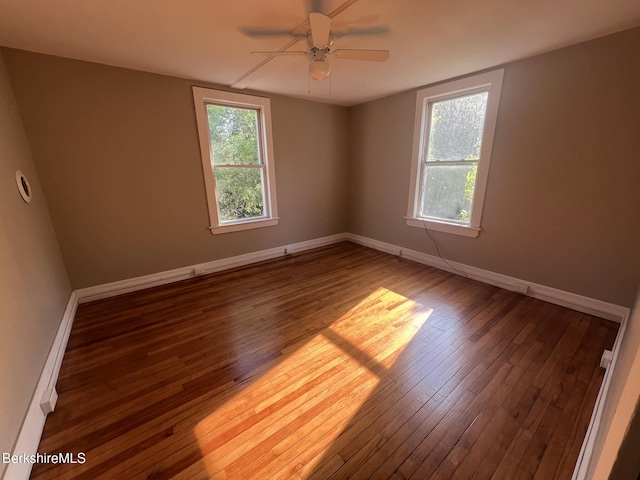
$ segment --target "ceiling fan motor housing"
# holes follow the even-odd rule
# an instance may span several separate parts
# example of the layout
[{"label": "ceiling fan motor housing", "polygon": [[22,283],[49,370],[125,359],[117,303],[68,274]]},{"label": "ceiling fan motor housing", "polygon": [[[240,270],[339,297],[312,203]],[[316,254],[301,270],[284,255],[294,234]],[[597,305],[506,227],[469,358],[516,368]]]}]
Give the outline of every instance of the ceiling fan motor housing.
[{"label": "ceiling fan motor housing", "polygon": [[346,60],[384,61],[388,58],[389,52],[385,50],[341,49],[331,51],[334,44],[335,35],[331,28],[331,18],[318,12],[311,12],[309,15],[309,23],[310,29],[307,35],[307,51],[294,51],[284,50],[260,52],[253,52],[251,53],[264,54],[271,56],[282,55],[301,55],[306,56],[310,59],[309,68],[309,73],[312,78],[316,80],[324,80],[330,76],[331,70],[327,57],[330,53],[338,58],[348,59]]},{"label": "ceiling fan motor housing", "polygon": [[329,52],[334,43],[334,36],[332,32],[330,32],[327,40],[327,44],[322,48],[315,45],[314,44],[311,32],[307,36],[307,44],[312,54],[316,51],[321,51],[325,53],[325,54]]},{"label": "ceiling fan motor housing", "polygon": [[327,45],[320,48],[314,44],[311,32],[307,35],[307,43],[310,50],[311,60],[309,64],[309,73],[314,80],[324,80],[330,75],[331,69],[326,57],[334,43],[334,36],[330,31],[327,41]]}]

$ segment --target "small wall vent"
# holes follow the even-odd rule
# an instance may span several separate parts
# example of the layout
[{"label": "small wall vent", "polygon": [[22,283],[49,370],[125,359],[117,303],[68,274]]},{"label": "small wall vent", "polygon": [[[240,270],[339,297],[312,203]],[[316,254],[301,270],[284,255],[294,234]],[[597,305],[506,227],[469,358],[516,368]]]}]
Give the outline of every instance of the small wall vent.
[{"label": "small wall vent", "polygon": [[16,171],[16,183],[20,194],[22,198],[26,203],[30,203],[31,199],[32,193],[31,187],[25,175],[20,171]]}]

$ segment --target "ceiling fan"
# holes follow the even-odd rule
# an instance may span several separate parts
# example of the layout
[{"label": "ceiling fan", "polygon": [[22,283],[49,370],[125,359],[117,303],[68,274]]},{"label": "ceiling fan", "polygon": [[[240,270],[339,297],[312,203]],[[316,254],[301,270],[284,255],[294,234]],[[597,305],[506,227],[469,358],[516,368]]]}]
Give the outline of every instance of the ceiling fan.
[{"label": "ceiling fan", "polygon": [[[273,51],[260,51],[250,52],[253,54],[271,56],[306,56],[310,57],[309,74],[316,80],[323,80],[330,76],[331,69],[326,56],[331,55],[341,59],[367,61],[382,62],[389,58],[389,50],[353,49],[332,49],[336,35],[331,28],[331,18],[321,13],[313,12],[309,14],[310,29],[307,35],[308,51],[291,51],[287,50]],[[375,33],[387,31],[385,29],[378,29]],[[344,34],[352,33],[348,31]]]}]

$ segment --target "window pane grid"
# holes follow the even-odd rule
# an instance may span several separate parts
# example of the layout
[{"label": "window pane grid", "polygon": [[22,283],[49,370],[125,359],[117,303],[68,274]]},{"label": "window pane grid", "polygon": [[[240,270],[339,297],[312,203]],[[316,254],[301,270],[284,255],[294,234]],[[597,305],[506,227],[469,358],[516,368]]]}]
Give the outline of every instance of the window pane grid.
[{"label": "window pane grid", "polygon": [[227,223],[266,217],[264,184],[265,166],[262,160],[260,138],[261,133],[259,120],[260,110],[219,104],[207,104],[207,112],[211,152],[211,163],[213,170],[216,193],[218,217],[221,223]]},{"label": "window pane grid", "polygon": [[460,96],[452,97],[442,100],[428,102],[427,116],[425,128],[427,134],[424,146],[418,215],[423,218],[430,218],[465,224],[469,224],[476,181],[477,166],[480,156],[488,92],[482,91]]}]

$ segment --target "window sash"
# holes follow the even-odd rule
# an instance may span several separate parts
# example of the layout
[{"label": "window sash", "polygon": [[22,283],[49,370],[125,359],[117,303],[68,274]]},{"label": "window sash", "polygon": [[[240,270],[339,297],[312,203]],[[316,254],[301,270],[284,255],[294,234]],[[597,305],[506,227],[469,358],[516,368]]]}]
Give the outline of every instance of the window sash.
[{"label": "window sash", "polygon": [[[265,164],[233,164],[211,165],[214,173],[213,180],[215,184],[216,198],[216,204],[218,215],[220,225],[231,225],[237,223],[245,223],[269,218],[269,213],[268,209],[265,184],[266,168]],[[261,193],[262,215],[224,220],[223,215],[221,211],[220,194],[221,193],[218,187],[215,174],[216,170],[225,170],[229,171],[236,170],[246,170],[249,169],[256,169],[260,171]]]},{"label": "window sash", "polygon": [[[274,170],[270,102],[268,98],[223,91],[219,91],[193,86],[193,93],[204,178],[211,232],[217,234],[267,226],[277,225],[279,219],[277,213],[277,202],[275,188],[275,174]],[[210,129],[207,109],[209,105],[217,105],[227,107],[252,110],[256,111],[258,154],[258,163],[240,164],[230,163],[214,164],[212,156],[213,150],[210,137]],[[228,169],[256,169],[260,170],[260,175],[263,215],[236,219],[223,220],[220,210],[220,204],[218,194],[219,189],[216,183],[216,172],[232,171]]]},{"label": "window sash", "polygon": [[[435,215],[431,215],[426,212],[427,182],[428,168],[436,167],[446,169],[453,167],[464,166],[478,166],[479,160],[468,160],[466,161],[425,161],[422,166],[420,182],[420,192],[419,207],[417,213],[418,218],[429,220],[451,222],[462,225],[469,225],[471,220],[471,213],[473,210],[473,193],[470,201],[469,210],[467,211],[468,219],[464,220]],[[474,194],[476,189],[477,179],[477,174],[472,187]],[[459,190],[466,189],[466,183]],[[463,196],[462,203],[467,202]],[[458,197],[456,200],[460,200]],[[460,185],[455,186],[460,187]]]},{"label": "window sash", "polygon": [[[406,219],[407,225],[420,228],[426,228],[476,238],[480,231],[480,226],[497,117],[504,71],[501,69],[456,80],[419,90],[416,95],[416,103],[410,184]],[[488,93],[482,136],[480,156],[477,160],[476,176],[469,221],[462,224],[458,221],[423,215],[422,202],[425,169],[429,166],[450,164],[463,165],[462,161],[455,160],[439,161],[426,161],[432,108],[432,104],[440,101],[473,95],[484,91]]]},{"label": "window sash", "polygon": [[[457,223],[463,225],[469,225],[471,221],[471,215],[473,211],[473,193],[470,202],[467,220],[455,219],[443,216],[425,214],[426,206],[427,190],[430,186],[427,180],[428,172],[428,168],[433,167],[462,166],[469,166],[478,165],[482,154],[482,139],[480,145],[480,151],[477,158],[470,159],[442,160],[430,160],[429,156],[432,137],[434,133],[432,128],[433,124],[434,106],[439,103],[472,96],[482,93],[489,93],[488,89],[481,87],[458,93],[443,96],[425,101],[425,119],[423,129],[423,137],[421,149],[422,160],[420,168],[420,180],[419,191],[420,195],[418,200],[417,217],[431,220],[451,222]],[[464,192],[460,192],[462,198],[455,198],[452,200],[461,203],[466,203],[467,199],[464,196]],[[482,120],[483,124],[482,131],[487,121],[485,105],[485,112]],[[473,183],[472,190],[474,194],[478,178],[475,178]],[[454,185],[455,188],[460,186]]]},{"label": "window sash", "polygon": [[262,127],[263,122],[262,115],[262,111],[260,108],[229,105],[222,102],[205,102],[205,107],[207,114],[207,127],[211,136],[211,126],[208,120],[209,111],[208,106],[214,106],[223,107],[225,108],[251,111],[255,113],[256,127],[256,150],[257,158],[255,163],[248,164],[234,163],[216,163],[214,147],[212,141],[209,145],[211,161],[212,166],[231,165],[256,165],[263,164],[263,150],[264,146],[261,140],[264,134]]},{"label": "window sash", "polygon": [[264,170],[266,165],[262,164],[227,164],[213,165],[212,163],[212,168],[215,169],[223,169],[227,168],[232,169],[242,169],[246,168],[251,169],[256,169],[256,168]]},{"label": "window sash", "polygon": [[423,163],[430,165],[477,165],[480,160],[432,160],[430,161],[425,159]]}]

